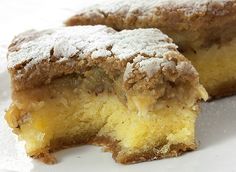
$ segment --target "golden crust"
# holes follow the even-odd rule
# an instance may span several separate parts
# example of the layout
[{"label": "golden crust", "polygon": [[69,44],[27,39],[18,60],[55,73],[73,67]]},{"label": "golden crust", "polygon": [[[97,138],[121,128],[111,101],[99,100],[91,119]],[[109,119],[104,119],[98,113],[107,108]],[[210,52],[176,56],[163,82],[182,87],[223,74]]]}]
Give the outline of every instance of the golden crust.
[{"label": "golden crust", "polygon": [[219,43],[232,39],[232,34],[236,35],[236,0],[212,0],[214,1],[206,0],[202,1],[184,0],[183,1],[179,0],[175,1],[169,0],[164,1],[160,0],[142,0],[137,2],[132,0],[120,0],[118,1],[113,1],[103,4],[96,5],[80,11],[74,16],[68,19],[65,23],[67,26],[78,25],[85,25],[90,24],[94,25],[99,24],[104,24],[119,30],[125,29],[146,28],[158,28],[171,37],[179,45],[184,48],[190,44],[192,49],[201,46],[208,46],[215,42]]},{"label": "golden crust", "polygon": [[96,67],[103,69],[110,77],[123,76],[123,81],[126,89],[132,88],[134,84],[140,84],[143,89],[153,89],[155,85],[161,82],[190,82],[194,84],[199,84],[198,74],[189,61],[182,56],[177,50],[177,46],[171,42],[173,41],[157,29],[148,29],[126,30],[119,32],[104,26],[79,26],[77,27],[71,27],[49,30],[38,32],[34,31],[30,31],[17,36],[9,47],[8,58],[8,68],[11,75],[14,90],[18,91],[26,88],[30,88],[49,83],[55,78],[74,73],[82,74],[86,71]]},{"label": "golden crust", "polygon": [[167,158],[172,157],[176,157],[181,155],[185,152],[196,150],[197,146],[196,144],[190,145],[180,144],[174,145],[170,145],[170,148],[168,152],[164,154],[154,150],[156,149],[156,150],[161,148],[162,147],[155,148],[146,152],[130,154],[131,155],[122,154],[117,141],[115,141],[110,138],[101,137],[97,137],[91,142],[94,144],[101,145],[105,147],[105,151],[108,151],[112,153],[112,156],[115,161],[122,164],[130,164],[154,160]]},{"label": "golden crust", "polygon": [[32,157],[42,161],[47,164],[52,164],[56,163],[56,159],[52,153],[59,150],[78,145],[87,144],[97,145],[102,146],[104,147],[104,151],[108,151],[112,153],[112,156],[115,161],[122,164],[130,164],[161,159],[180,156],[181,155],[186,152],[195,150],[198,146],[195,144],[190,145],[180,144],[174,145],[170,145],[170,148],[168,152],[164,154],[154,150],[160,149],[161,147],[157,148],[153,148],[153,150],[149,150],[148,152],[137,153],[131,154],[127,154],[121,153],[121,149],[118,143],[120,143],[119,142],[107,137],[94,137],[96,138],[91,138],[86,140],[82,140],[74,138],[70,140],[66,139],[60,139],[56,141],[54,141],[54,145],[51,146],[50,149],[46,150],[40,150],[38,155],[37,153]]}]

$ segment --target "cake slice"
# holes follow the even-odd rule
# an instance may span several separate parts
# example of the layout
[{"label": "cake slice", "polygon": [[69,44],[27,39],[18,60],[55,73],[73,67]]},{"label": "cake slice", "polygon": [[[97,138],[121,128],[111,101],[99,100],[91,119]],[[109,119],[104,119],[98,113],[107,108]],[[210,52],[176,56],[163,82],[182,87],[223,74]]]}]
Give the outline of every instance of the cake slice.
[{"label": "cake slice", "polygon": [[196,148],[195,135],[195,122],[199,108],[199,100],[208,98],[204,88],[199,83],[198,73],[187,59],[177,51],[177,47],[168,36],[164,35],[157,29],[148,29],[126,30],[119,32],[105,26],[78,26],[39,31],[29,31],[17,36],[9,47],[8,58],[8,68],[11,76],[12,86],[12,103],[6,114],[6,119],[9,125],[20,138],[26,142],[26,151],[29,156],[40,159],[46,163],[54,163],[55,159],[51,153],[57,150],[80,144],[91,144],[102,145],[113,154],[113,158],[118,162],[126,164],[176,156]]},{"label": "cake slice", "polygon": [[170,36],[179,47],[179,49],[192,63],[200,74],[200,81],[204,86],[211,97],[214,98],[231,95],[236,93],[236,62],[235,64],[236,56],[236,0],[162,0],[141,0],[137,1],[133,0],[115,0],[105,3],[96,5],[86,9],[82,10],[77,14],[66,21],[66,25],[100,24],[104,24],[114,28],[117,30],[141,28],[157,28],[166,34]]}]

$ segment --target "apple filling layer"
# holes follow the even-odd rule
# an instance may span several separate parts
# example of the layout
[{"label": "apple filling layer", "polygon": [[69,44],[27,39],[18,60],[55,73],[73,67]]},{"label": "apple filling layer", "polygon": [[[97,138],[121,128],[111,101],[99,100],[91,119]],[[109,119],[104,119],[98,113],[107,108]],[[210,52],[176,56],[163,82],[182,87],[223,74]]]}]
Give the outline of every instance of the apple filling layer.
[{"label": "apple filling layer", "polygon": [[[145,161],[145,159],[156,159],[171,156],[176,156],[188,150],[192,150],[196,148],[195,139],[195,121],[197,116],[198,106],[195,101],[198,96],[199,92],[198,88],[194,88],[187,83],[178,85],[160,97],[156,97],[151,91],[140,93],[123,91],[119,77],[115,81],[111,79],[102,72],[98,70],[92,70],[81,76],[77,74],[56,79],[49,84],[36,88],[14,92],[13,95],[13,102],[7,113],[6,118],[9,124],[19,136],[22,139],[26,142],[26,150],[29,155],[35,157],[44,157],[44,161],[51,164],[54,160],[48,156],[50,152],[69,146],[76,144],[83,144],[87,143],[94,144],[103,145],[111,151],[115,160],[121,163],[130,163],[140,161]],[[172,90],[172,95],[168,97],[166,94],[170,94]]]}]

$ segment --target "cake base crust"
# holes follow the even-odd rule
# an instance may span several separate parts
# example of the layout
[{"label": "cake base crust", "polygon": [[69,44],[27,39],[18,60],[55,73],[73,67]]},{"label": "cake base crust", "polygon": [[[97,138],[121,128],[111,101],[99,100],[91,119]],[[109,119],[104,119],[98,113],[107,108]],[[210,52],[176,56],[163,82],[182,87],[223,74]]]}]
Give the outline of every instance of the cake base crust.
[{"label": "cake base crust", "polygon": [[[105,151],[108,151],[112,153],[112,156],[115,161],[122,164],[129,164],[136,163],[161,159],[172,157],[176,157],[183,154],[184,152],[191,151],[195,150],[197,147],[196,145],[186,145],[184,144],[170,145],[170,148],[168,152],[164,154],[159,152],[155,151],[155,149],[149,151],[135,154],[120,156],[119,155],[120,150],[118,145],[117,142],[118,141],[114,141],[110,138],[102,137],[96,137],[93,141],[92,143],[97,145],[101,145],[105,147],[106,148]],[[161,147],[157,148],[156,149],[161,149],[159,148]]]},{"label": "cake base crust", "polygon": [[80,145],[88,145],[86,144],[92,145],[103,146],[105,152],[107,151],[112,153],[112,156],[115,161],[122,164],[130,164],[148,161],[157,160],[166,158],[175,157],[179,156],[186,152],[195,150],[198,146],[196,144],[188,145],[182,144],[170,145],[170,148],[168,152],[164,154],[154,150],[160,149],[160,147],[146,152],[139,153],[127,155],[122,154],[122,155],[119,154],[121,150],[121,149],[118,144],[118,141],[113,140],[112,138],[106,137],[97,137],[93,138],[91,137],[84,140],[79,139],[75,137],[76,138],[70,139],[57,139],[51,147],[50,149],[44,151],[40,151],[42,152],[36,156],[32,156],[32,158],[38,159],[43,162],[47,164],[53,164],[57,162],[55,157],[53,153],[60,150],[73,147]]}]

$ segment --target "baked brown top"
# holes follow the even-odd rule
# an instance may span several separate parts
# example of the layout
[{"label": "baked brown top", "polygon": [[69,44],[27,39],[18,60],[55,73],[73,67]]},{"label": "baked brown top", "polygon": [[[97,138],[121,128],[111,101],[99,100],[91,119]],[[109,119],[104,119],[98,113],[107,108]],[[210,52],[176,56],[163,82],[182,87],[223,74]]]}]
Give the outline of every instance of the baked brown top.
[{"label": "baked brown top", "polygon": [[[197,46],[206,46],[209,44],[225,41],[232,38],[232,34],[236,37],[236,0],[137,0],[112,0],[102,4],[95,5],[86,9],[81,10],[77,14],[66,21],[66,25],[85,25],[89,24],[93,25],[98,24],[103,24],[115,28],[116,30],[142,28],[158,28],[171,37],[177,43],[184,46],[189,44],[189,42]],[[181,36],[177,35],[175,34],[180,34]]]},{"label": "baked brown top", "polygon": [[39,31],[29,31],[16,36],[9,47],[8,58],[8,68],[11,75],[14,90],[20,90],[34,87],[49,83],[55,78],[74,73],[82,73],[95,67],[99,67],[112,77],[123,75],[123,80],[127,89],[131,88],[133,84],[144,82],[151,87],[150,85],[165,81],[175,82],[177,80],[185,82],[186,81],[198,83],[198,74],[189,61],[184,58],[177,50],[177,47],[168,36],[162,33],[157,29],[147,29],[125,30],[118,32],[111,28],[104,26],[77,26]]}]

